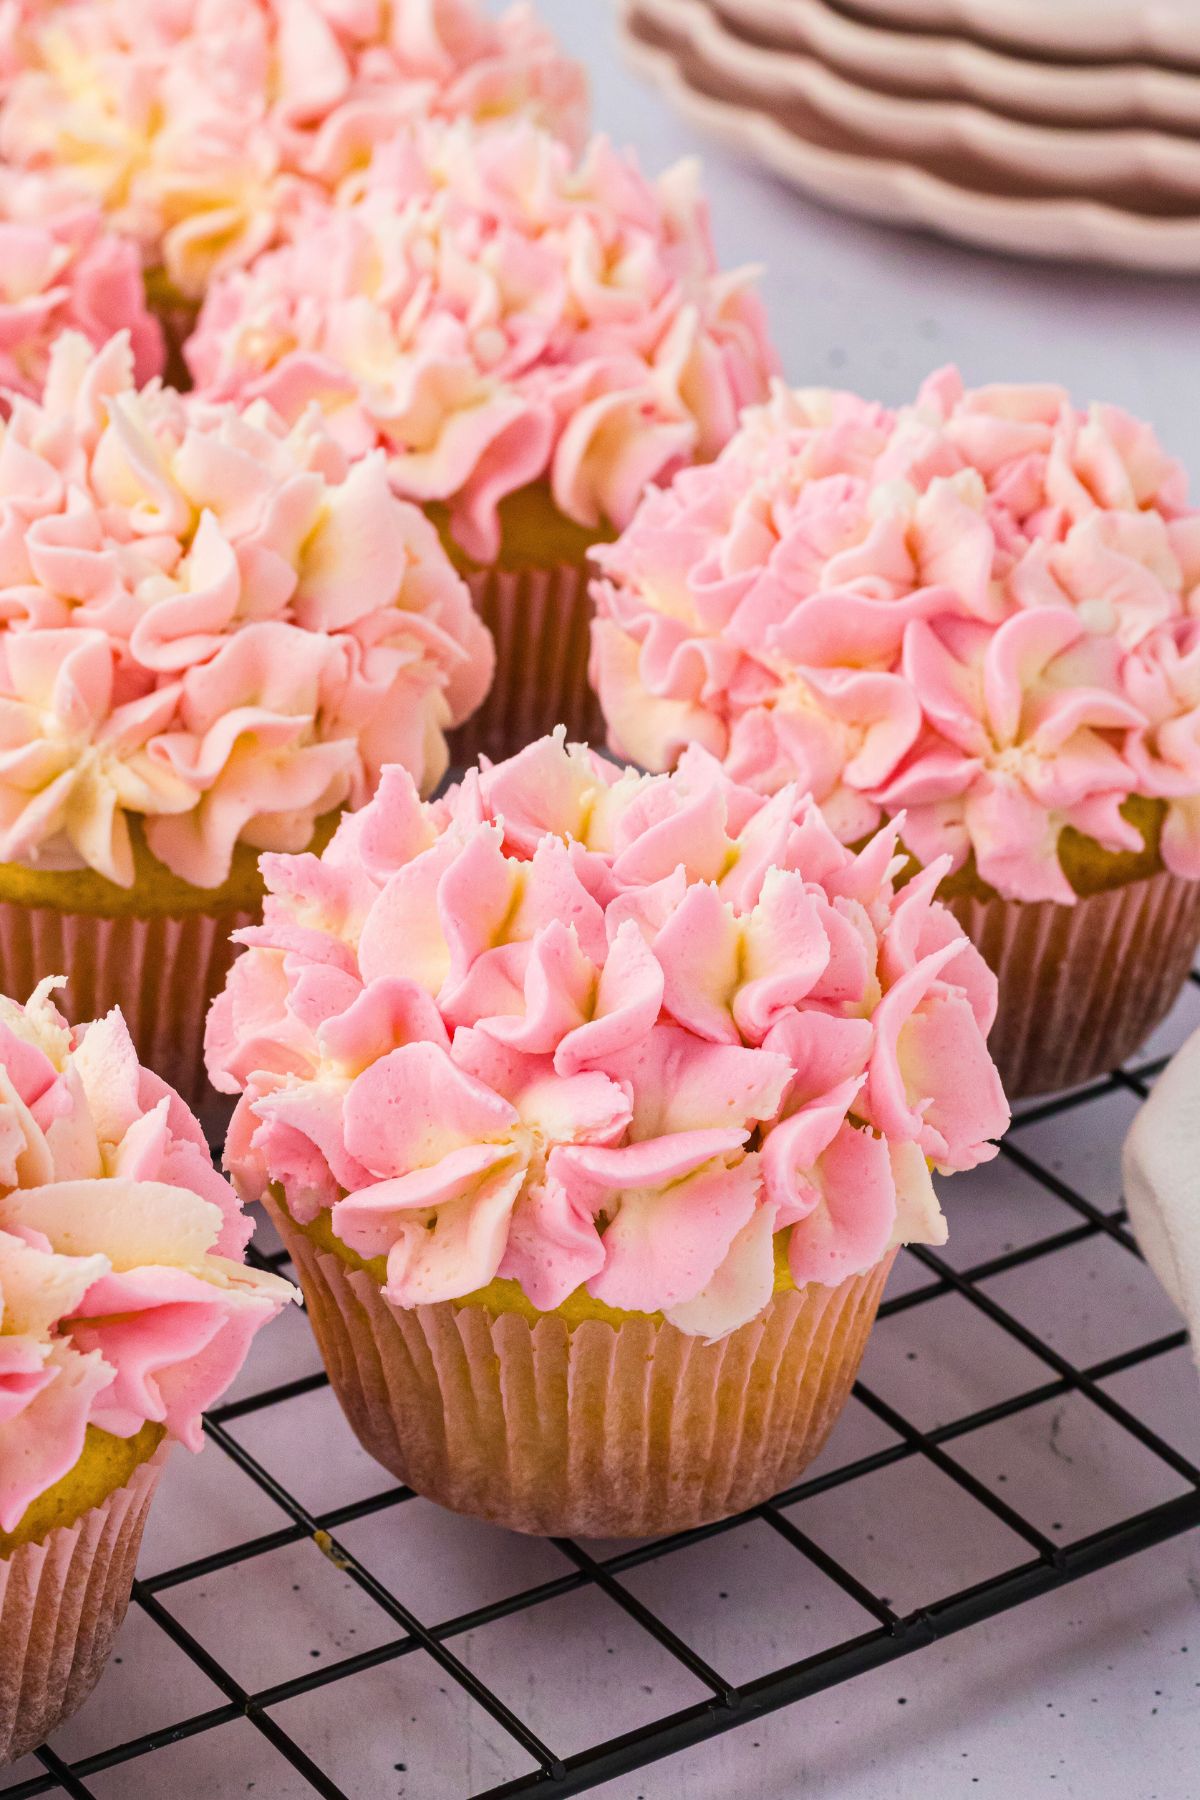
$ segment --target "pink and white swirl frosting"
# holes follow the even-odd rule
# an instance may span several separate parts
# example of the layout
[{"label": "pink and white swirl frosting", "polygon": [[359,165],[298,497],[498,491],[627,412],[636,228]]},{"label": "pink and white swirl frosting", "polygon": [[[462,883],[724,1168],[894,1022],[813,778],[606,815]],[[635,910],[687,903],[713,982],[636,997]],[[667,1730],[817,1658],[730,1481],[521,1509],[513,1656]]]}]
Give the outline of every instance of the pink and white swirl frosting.
[{"label": "pink and white swirl frosting", "polygon": [[693,165],[681,164],[654,183],[601,138],[578,161],[561,142],[526,121],[483,129],[468,122],[414,127],[377,154],[358,199],[307,218],[295,241],[213,285],[186,353],[198,388],[216,397],[263,396],[290,420],[315,399],[351,454],[381,446],[399,494],[449,505],[453,535],[470,557],[490,562],[499,548],[498,502],[533,484],[548,484],[559,512],[584,527],[627,524],[646,485],[718,452],[734,431],[741,407],[765,398],[775,362],[749,273],[719,270]]},{"label": "pink and white swirl frosting", "polygon": [[592,669],[615,747],[650,769],[670,766],[684,745],[698,743],[725,761],[732,777],[766,793],[793,779],[815,794],[837,835],[853,843],[904,808],[904,844],[924,864],[946,854],[957,868],[973,853],[979,876],[1007,899],[1074,901],[1059,858],[1059,836],[1068,825],[1111,851],[1140,850],[1144,840],[1120,810],[1133,795],[1167,802],[1161,856],[1175,874],[1200,879],[1200,515],[1187,504],[1185,476],[1148,427],[1111,405],[1080,412],[1056,386],[995,386],[969,392],[952,369],[930,377],[913,403],[894,412],[842,392],[775,392],[713,466],[682,473],[668,491],[650,493],[621,541],[599,549]]},{"label": "pink and white swirl frosting", "polygon": [[991,1156],[1009,1113],[985,1040],[996,1005],[996,981],[948,912],[931,899],[942,865],[897,892],[894,826],[855,856],[832,835],[812,801],[786,786],[768,801],[733,783],[706,751],[691,749],[670,777],[623,771],[557,735],[468,777],[443,800],[422,806],[407,774],[389,769],[374,801],[344,821],[323,856],[263,858],[269,892],[263,924],[237,934],[245,946],[210,1014],[205,1045],[210,1076],[222,1092],[239,1092],[226,1161],[246,1198],[277,1182],[301,1224],[329,1209],[333,1233],[358,1255],[386,1258],[386,1296],[401,1308],[467,1296],[498,1277],[514,1278],[537,1309],[554,1309],[579,1287],[613,1308],[662,1313],[683,1331],[716,1339],[757,1315],[772,1297],[779,1233],[794,1282],[836,1285],[906,1241],[942,1242],[945,1228],[928,1169],[965,1170]]},{"label": "pink and white swirl frosting", "polygon": [[161,372],[165,355],[161,328],[147,308],[140,256],[135,246],[107,228],[100,208],[56,180],[0,166],[0,393],[38,396],[45,378],[53,341],[65,330],[81,331],[97,349],[121,329],[129,332],[137,378],[142,383]]},{"label": "pink and white swirl frosting", "polygon": [[314,195],[334,195],[405,120],[431,116],[491,119],[526,114],[577,144],[587,132],[587,84],[581,65],[564,56],[528,5],[516,5],[496,20],[472,0],[63,0],[43,7],[26,7],[0,42],[4,102],[0,115],[0,153],[17,166],[69,174],[98,201],[117,229],[136,240],[151,268],[162,269],[177,292],[198,300],[215,273],[244,263],[278,238],[295,206]]},{"label": "pink and white swirl frosting", "polygon": [[194,1451],[202,1447],[201,1413],[221,1396],[242,1366],[254,1334],[297,1294],[288,1282],[245,1266],[243,1255],[252,1227],[229,1184],[214,1170],[200,1125],[175,1093],[139,1062],[119,1011],[89,1026],[70,1028],[53,1005],[54,979],[48,979],[24,1007],[0,997],[0,1532],[13,1532],[32,1502],[69,1472],[80,1458],[88,1425],[127,1440],[152,1422]]},{"label": "pink and white swirl frosting", "polygon": [[350,462],[313,415],[288,428],[261,402],[245,408],[204,405],[157,384],[134,388],[128,340],[116,337],[97,355],[80,335],[57,340],[42,402],[18,401],[0,433],[0,860],[59,868],[90,867],[123,886],[135,878],[128,817],[140,815],[150,849],[173,873],[202,888],[222,883],[237,841],[279,850],[306,848],[321,813],[368,799],[384,763],[402,762],[427,792],[447,767],[444,730],[478,704],[491,680],[493,645],[427,519],[391,493],[381,456]]}]

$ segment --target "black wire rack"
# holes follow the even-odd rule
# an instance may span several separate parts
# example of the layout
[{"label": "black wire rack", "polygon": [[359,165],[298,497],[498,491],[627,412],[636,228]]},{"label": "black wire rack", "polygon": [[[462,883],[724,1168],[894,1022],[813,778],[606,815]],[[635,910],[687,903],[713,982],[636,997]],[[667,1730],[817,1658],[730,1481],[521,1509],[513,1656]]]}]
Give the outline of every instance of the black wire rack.
[{"label": "black wire rack", "polygon": [[[1022,1110],[993,1170],[1053,1203],[1054,1228],[962,1267],[953,1246],[904,1252],[905,1275],[880,1308],[880,1330],[891,1320],[932,1320],[937,1344],[936,1304],[955,1298],[955,1319],[984,1319],[1039,1376],[1020,1390],[930,1424],[923,1408],[885,1397],[872,1382],[870,1353],[854,1399],[885,1441],[841,1464],[827,1455],[797,1486],[747,1514],[667,1539],[617,1546],[554,1540],[558,1570],[530,1585],[446,1618],[373,1570],[348,1541],[359,1522],[406,1506],[414,1496],[399,1486],[326,1511],[311,1511],[238,1436],[239,1426],[327,1385],[315,1372],[226,1402],[207,1421],[210,1457],[227,1457],[283,1517],[278,1528],[138,1580],[134,1605],[219,1692],[220,1702],[72,1761],[46,1746],[1,1794],[7,1800],[57,1793],[96,1800],[90,1781],[114,1769],[128,1769],[127,1780],[103,1793],[149,1793],[137,1771],[153,1751],[246,1720],[287,1764],[287,1789],[347,1800],[348,1793],[284,1724],[289,1704],[375,1670],[399,1685],[404,1660],[423,1653],[436,1667],[439,1689],[455,1701],[449,1719],[464,1719],[472,1702],[528,1771],[469,1792],[484,1800],[550,1800],[578,1793],[901,1658],[1200,1524],[1200,1467],[1122,1398],[1121,1377],[1159,1367],[1186,1343],[1182,1329],[1159,1331],[1083,1367],[1055,1346],[1054,1320],[1037,1312],[1050,1260],[1100,1246],[1130,1274],[1139,1255],[1115,1186],[1113,1146],[1088,1157],[1089,1121],[1097,1102],[1122,1094],[1132,1110],[1166,1060],[1165,1055]],[[539,1607],[579,1605],[584,1595],[603,1595],[701,1695],[615,1736],[604,1736],[604,1707],[595,1708],[596,1741],[567,1752],[549,1740],[468,1659],[463,1647]],[[645,1597],[669,1591],[675,1560],[750,1527],[774,1534],[777,1550],[840,1591],[862,1628],[747,1680],[732,1681]],[[281,1551],[331,1562],[376,1616],[375,1643],[260,1688],[245,1686],[171,1607],[180,1590],[230,1571],[249,1581]],[[854,1540],[857,1496],[873,1476],[900,1464],[922,1466],[953,1486],[966,1513],[1012,1545],[997,1572],[904,1610],[863,1573],[823,1527],[831,1504],[838,1504]],[[1110,1507],[1120,1515],[1071,1542],[1026,1489],[1020,1504],[1004,1492],[1005,1475],[968,1451],[989,1429],[1068,1399],[1153,1461],[1169,1493],[1146,1507]],[[1040,1126],[1072,1114],[1069,1157],[1043,1154]],[[403,1707],[397,1702],[396,1770],[405,1769]],[[1200,1021],[1200,975],[1194,975],[1184,1008]],[[496,1532],[494,1555],[500,1559],[515,1542]],[[944,1342],[944,1365],[953,1368],[958,1344]],[[264,1266],[286,1267],[280,1252],[258,1257]],[[352,1800],[374,1800],[357,1778]],[[437,1784],[431,1780],[404,1790],[420,1796]],[[736,1608],[739,1595],[725,1590],[720,1598]]]}]

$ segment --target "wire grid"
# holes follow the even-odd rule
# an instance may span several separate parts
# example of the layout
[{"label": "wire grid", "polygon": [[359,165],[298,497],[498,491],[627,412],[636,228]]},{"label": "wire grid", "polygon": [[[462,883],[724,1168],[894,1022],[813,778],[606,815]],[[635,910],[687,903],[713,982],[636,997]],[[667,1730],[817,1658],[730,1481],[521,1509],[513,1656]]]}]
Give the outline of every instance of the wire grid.
[{"label": "wire grid", "polygon": [[[164,1746],[247,1719],[318,1796],[350,1800],[345,1790],[284,1727],[277,1714],[286,1703],[423,1651],[436,1664],[447,1691],[472,1700],[531,1765],[530,1772],[475,1791],[482,1800],[545,1800],[578,1793],[912,1652],[1200,1524],[1200,1468],[1102,1385],[1110,1378],[1171,1355],[1187,1341],[1183,1329],[1172,1330],[1080,1367],[980,1284],[999,1276],[1032,1271],[1082,1244],[1107,1238],[1122,1256],[1139,1257],[1124,1210],[1096,1202],[1021,1142],[1032,1127],[1117,1093],[1140,1100],[1166,1060],[1164,1056],[1022,1110],[1002,1153],[1008,1167],[1068,1208],[1072,1223],[963,1269],[925,1246],[909,1250],[919,1274],[881,1306],[881,1321],[954,1294],[1040,1363],[1045,1378],[1017,1393],[942,1423],[924,1427],[860,1379],[856,1399],[889,1432],[888,1444],[810,1477],[752,1512],[667,1539],[616,1547],[555,1540],[562,1572],[449,1619],[424,1619],[337,1536],[358,1522],[403,1506],[414,1497],[402,1486],[323,1512],[310,1511],[232,1432],[232,1425],[328,1385],[318,1372],[227,1402],[208,1417],[209,1455],[228,1457],[288,1520],[278,1529],[137,1581],[134,1602],[224,1697],[221,1702],[72,1763],[46,1746],[36,1753],[41,1771],[4,1790],[2,1800],[23,1800],[58,1791],[88,1800],[90,1777],[127,1765],[133,1792],[139,1760]],[[467,1663],[455,1646],[507,1618],[587,1591],[608,1596],[634,1631],[646,1634],[708,1697],[569,1754],[562,1754]],[[738,1685],[715,1667],[633,1590],[637,1572],[753,1522],[765,1527],[859,1608],[870,1627]],[[383,1616],[382,1642],[252,1692],[170,1610],[171,1593],[202,1577],[251,1566],[285,1547],[303,1545],[331,1560]],[[903,1613],[806,1529],[806,1512],[822,1494],[841,1493],[853,1510],[856,1486],[880,1470],[922,1458],[1021,1544],[1016,1558],[1000,1572]],[[982,1429],[1072,1394],[1086,1401],[1166,1469],[1182,1492],[1064,1544],[998,1493],[963,1461],[961,1441]],[[1193,974],[1186,1009],[1200,1013],[1200,974]],[[285,1263],[280,1252],[256,1260],[276,1269]]]}]

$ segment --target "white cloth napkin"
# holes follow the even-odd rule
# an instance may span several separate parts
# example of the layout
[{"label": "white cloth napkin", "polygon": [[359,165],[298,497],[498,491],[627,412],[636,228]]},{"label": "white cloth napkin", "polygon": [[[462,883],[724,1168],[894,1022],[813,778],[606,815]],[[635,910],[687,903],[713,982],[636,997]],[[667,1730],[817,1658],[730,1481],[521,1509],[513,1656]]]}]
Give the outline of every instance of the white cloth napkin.
[{"label": "white cloth napkin", "polygon": [[1192,1334],[1193,1352],[1200,1364],[1200,1034],[1191,1037],[1160,1076],[1127,1136],[1123,1157],[1125,1198],[1135,1235],[1151,1267],[1186,1318]]}]

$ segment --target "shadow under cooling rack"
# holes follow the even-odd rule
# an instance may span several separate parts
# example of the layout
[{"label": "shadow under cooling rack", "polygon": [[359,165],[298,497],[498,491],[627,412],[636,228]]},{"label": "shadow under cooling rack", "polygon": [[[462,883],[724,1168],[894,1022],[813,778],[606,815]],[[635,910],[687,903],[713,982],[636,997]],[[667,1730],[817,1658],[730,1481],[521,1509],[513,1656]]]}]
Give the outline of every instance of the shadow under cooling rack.
[{"label": "shadow under cooling rack", "polygon": [[[1137,1253],[1116,1186],[1120,1139],[1167,1055],[1200,1020],[1197,977],[1148,1051],[1154,1059],[1020,1112],[996,1162],[949,1185],[950,1244],[901,1254],[847,1414],[802,1483],[748,1514],[671,1538],[627,1545],[519,1539],[445,1513],[395,1485],[349,1439],[300,1316],[265,1338],[232,1397],[208,1419],[208,1456],[172,1459],[179,1486],[156,1511],[130,1618],[98,1695],[38,1754],[0,1776],[0,1800],[57,1793],[108,1800],[138,1768],[138,1792],[184,1792],[178,1758],[207,1773],[203,1793],[319,1794],[334,1800],[400,1793],[505,1800],[572,1795],[906,1655],[1200,1524],[1200,1432],[1185,1334]],[[382,1747],[363,1763],[363,1719]],[[562,1705],[562,1686],[573,1681],[585,1704]]]}]

